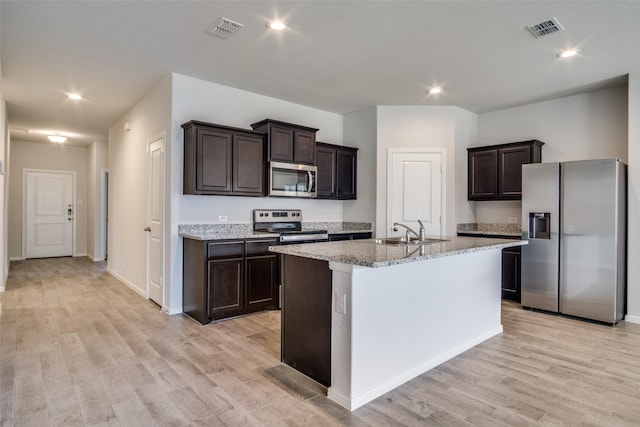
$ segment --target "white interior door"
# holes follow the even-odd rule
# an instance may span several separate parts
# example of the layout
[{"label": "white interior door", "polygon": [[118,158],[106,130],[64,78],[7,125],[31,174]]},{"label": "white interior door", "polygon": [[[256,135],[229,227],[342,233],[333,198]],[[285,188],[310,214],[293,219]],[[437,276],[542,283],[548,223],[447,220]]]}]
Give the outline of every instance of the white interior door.
[{"label": "white interior door", "polygon": [[73,233],[74,213],[73,194],[74,176],[73,172],[64,172],[25,170],[25,212],[24,245],[26,258],[39,258],[69,256],[73,256]]},{"label": "white interior door", "polygon": [[427,236],[441,236],[444,230],[443,213],[443,198],[444,191],[443,166],[444,150],[390,149],[388,153],[387,222],[387,236],[403,236],[406,230],[401,227],[394,231],[394,222],[402,223],[419,232],[419,219],[423,222]]},{"label": "white interior door", "polygon": [[164,206],[164,149],[165,133],[149,142],[148,151],[147,214],[147,248],[147,293],[149,298],[161,306],[163,305],[163,271],[164,261],[163,228]]}]

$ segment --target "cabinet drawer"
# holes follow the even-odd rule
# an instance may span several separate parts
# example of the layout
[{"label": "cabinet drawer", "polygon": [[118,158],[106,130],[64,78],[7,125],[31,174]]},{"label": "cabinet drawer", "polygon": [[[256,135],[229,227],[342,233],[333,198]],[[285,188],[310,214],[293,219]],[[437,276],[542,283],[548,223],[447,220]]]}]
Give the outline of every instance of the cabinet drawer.
[{"label": "cabinet drawer", "polygon": [[246,241],[246,256],[259,255],[266,255],[273,254],[268,249],[269,246],[273,246],[278,245],[278,241],[275,239],[270,239],[266,240]]},{"label": "cabinet drawer", "polygon": [[244,256],[244,241],[234,241],[232,242],[224,242],[208,243],[207,254],[208,258],[227,258],[240,257]]}]

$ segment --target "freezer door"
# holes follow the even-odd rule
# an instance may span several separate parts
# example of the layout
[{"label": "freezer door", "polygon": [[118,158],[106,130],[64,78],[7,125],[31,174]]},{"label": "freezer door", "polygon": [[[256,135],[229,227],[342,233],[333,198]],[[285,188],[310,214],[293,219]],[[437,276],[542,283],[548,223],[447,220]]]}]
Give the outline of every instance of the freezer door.
[{"label": "freezer door", "polygon": [[559,213],[559,163],[544,163],[542,164],[527,164],[522,166],[522,239],[528,241],[527,245],[522,246],[522,287],[521,302],[524,307],[534,308],[554,312],[558,312]]},{"label": "freezer door", "polygon": [[624,233],[626,218],[624,165],[615,159],[564,162],[561,166],[562,183],[561,187],[562,215],[560,294],[560,311],[565,314],[611,323],[615,323],[622,318],[624,292],[625,272],[625,237]]}]

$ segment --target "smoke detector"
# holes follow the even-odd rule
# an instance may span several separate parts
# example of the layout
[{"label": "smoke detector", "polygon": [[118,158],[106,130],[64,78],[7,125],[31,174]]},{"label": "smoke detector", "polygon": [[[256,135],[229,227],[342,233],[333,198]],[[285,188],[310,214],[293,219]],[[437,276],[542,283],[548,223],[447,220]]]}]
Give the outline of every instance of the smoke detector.
[{"label": "smoke detector", "polygon": [[551,34],[560,31],[564,31],[564,28],[555,17],[551,18],[534,25],[526,26],[526,28],[533,36],[537,38]]},{"label": "smoke detector", "polygon": [[244,25],[223,17],[220,17],[218,21],[205,31],[208,33],[223,39],[227,39],[236,31],[242,28]]}]

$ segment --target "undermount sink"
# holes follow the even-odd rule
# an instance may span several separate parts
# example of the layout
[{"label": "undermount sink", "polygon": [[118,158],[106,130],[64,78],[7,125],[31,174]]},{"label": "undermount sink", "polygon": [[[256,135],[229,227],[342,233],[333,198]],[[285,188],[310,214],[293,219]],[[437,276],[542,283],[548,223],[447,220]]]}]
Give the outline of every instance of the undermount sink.
[{"label": "undermount sink", "polygon": [[384,238],[374,239],[375,244],[399,245],[416,244],[426,244],[442,242],[448,239],[427,238],[423,240],[419,240],[418,238],[412,237],[408,242],[405,237],[388,237]]}]

